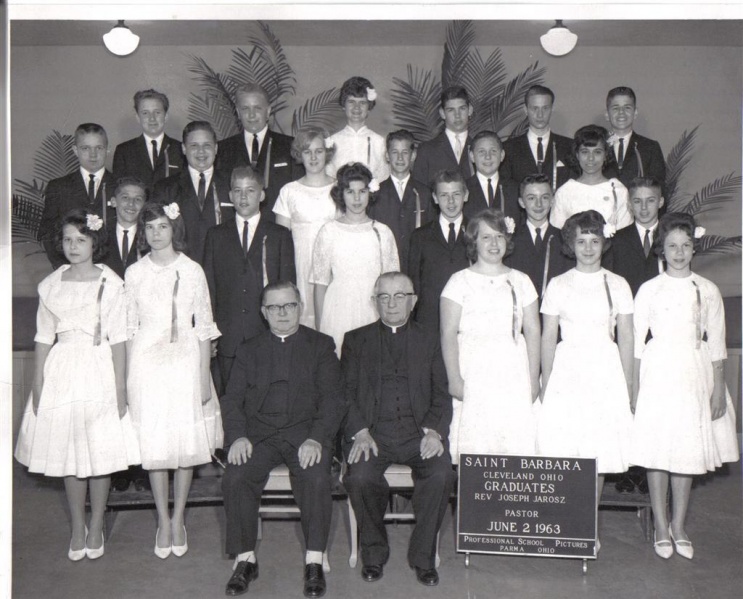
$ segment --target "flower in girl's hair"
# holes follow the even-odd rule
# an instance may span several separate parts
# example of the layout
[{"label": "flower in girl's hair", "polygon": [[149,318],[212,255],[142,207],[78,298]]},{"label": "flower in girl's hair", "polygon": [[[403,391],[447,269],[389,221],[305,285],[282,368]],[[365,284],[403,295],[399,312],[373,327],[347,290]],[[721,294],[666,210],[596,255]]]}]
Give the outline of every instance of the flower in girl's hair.
[{"label": "flower in girl's hair", "polygon": [[694,230],[694,237],[695,239],[699,239],[706,234],[706,230],[705,228],[701,226],[697,226]]},{"label": "flower in girl's hair", "polygon": [[513,218],[508,216],[504,218],[505,228],[506,226],[506,232],[509,234],[513,234],[515,230],[515,222]]},{"label": "flower in girl's hair", "polygon": [[379,191],[380,187],[379,183],[376,178],[372,178],[369,183],[368,186],[369,191],[373,193]]},{"label": "flower in girl's hair", "polygon": [[603,228],[603,234],[604,238],[608,239],[612,237],[613,237],[616,232],[616,228],[613,224],[607,223],[606,223]]},{"label": "flower in girl's hair", "polygon": [[170,220],[174,220],[178,218],[180,214],[179,206],[176,202],[172,202],[172,203],[163,207],[163,211]]},{"label": "flower in girl's hair", "polygon": [[368,87],[366,96],[368,101],[375,101],[377,97],[377,93],[375,89],[370,87]]},{"label": "flower in girl's hair", "polygon": [[86,217],[86,225],[88,229],[92,231],[96,231],[100,230],[103,225],[103,221],[99,215],[95,214],[88,214]]},{"label": "flower in girl's hair", "polygon": [[325,137],[324,140],[324,147],[327,149],[332,149],[335,145],[333,141],[332,141],[330,137]]}]

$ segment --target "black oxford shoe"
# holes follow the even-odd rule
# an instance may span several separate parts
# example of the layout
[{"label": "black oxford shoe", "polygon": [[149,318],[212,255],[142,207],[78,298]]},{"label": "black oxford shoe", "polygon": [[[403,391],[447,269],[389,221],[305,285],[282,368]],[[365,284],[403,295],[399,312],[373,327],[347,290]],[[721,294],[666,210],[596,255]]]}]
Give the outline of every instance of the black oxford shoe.
[{"label": "black oxford shoe", "polygon": [[129,478],[119,476],[112,479],[111,486],[112,491],[117,492],[123,492],[127,490],[130,484]]},{"label": "black oxford shoe", "polygon": [[364,580],[368,582],[374,582],[382,578],[383,574],[383,564],[377,565],[367,565],[363,567],[361,571],[361,575]]},{"label": "black oxford shoe", "polygon": [[417,580],[422,584],[428,586],[434,586],[438,585],[439,581],[439,577],[436,568],[426,569],[420,568],[416,566],[415,568]]},{"label": "black oxford shoe", "polygon": [[245,561],[239,561],[233,573],[226,586],[225,593],[229,596],[235,596],[243,594],[248,591],[249,583],[258,578],[258,564]]},{"label": "black oxford shoe", "polygon": [[310,598],[322,597],[326,591],[326,583],[322,564],[313,563],[305,565],[304,578],[304,596]]}]

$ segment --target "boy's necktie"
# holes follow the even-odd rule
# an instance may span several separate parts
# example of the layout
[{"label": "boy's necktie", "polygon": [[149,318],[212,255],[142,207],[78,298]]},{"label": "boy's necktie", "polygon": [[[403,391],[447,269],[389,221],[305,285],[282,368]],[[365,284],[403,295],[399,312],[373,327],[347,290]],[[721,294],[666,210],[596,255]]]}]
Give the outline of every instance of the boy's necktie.
[{"label": "boy's necktie", "polygon": [[95,202],[95,177],[94,173],[89,175],[88,190],[88,195],[89,203],[92,204]]},{"label": "boy's necktie", "polygon": [[248,250],[248,222],[249,221],[245,220],[243,225],[242,236],[242,241],[244,258],[247,258]]},{"label": "boy's necktie", "polygon": [[487,204],[489,208],[493,206],[494,192],[494,191],[491,178],[487,178]]},{"label": "boy's necktie", "polygon": [[541,173],[542,171],[544,159],[544,150],[542,141],[543,139],[542,137],[538,137],[537,154],[537,162],[538,172]]},{"label": "boy's necktie", "polygon": [[455,134],[455,152],[458,163],[461,160],[462,150],[463,149],[461,140],[459,134]]},{"label": "boy's necktie", "polygon": [[449,230],[448,237],[447,241],[450,248],[452,248],[455,246],[456,240],[455,224],[451,221],[449,224]]},{"label": "boy's necktie", "polygon": [[156,140],[151,140],[152,150],[152,160],[153,170],[156,166],[157,160],[158,155],[157,142]]},{"label": "boy's necktie", "polygon": [[121,255],[122,259],[122,263],[126,266],[127,261],[129,252],[129,248],[128,229],[124,229],[123,234],[122,248]]},{"label": "boy's necktie", "polygon": [[536,250],[538,254],[541,250],[542,245],[543,241],[542,235],[541,228],[536,228],[536,234],[534,243],[535,247],[535,251]]},{"label": "boy's necktie", "polygon": [[646,229],[643,242],[643,249],[646,259],[649,255],[651,247],[650,234],[650,229]]},{"label": "boy's necktie", "polygon": [[259,145],[258,138],[257,134],[254,134],[253,137],[251,152],[251,162],[254,169],[257,166],[259,154],[260,148],[259,150]]},{"label": "boy's necktie", "polygon": [[619,169],[621,170],[623,166],[624,156],[624,140],[625,139],[621,138],[619,140],[619,144],[617,161]]},{"label": "boy's necktie", "polygon": [[206,196],[206,187],[205,176],[203,172],[199,174],[198,199],[199,205],[201,210],[203,210]]}]

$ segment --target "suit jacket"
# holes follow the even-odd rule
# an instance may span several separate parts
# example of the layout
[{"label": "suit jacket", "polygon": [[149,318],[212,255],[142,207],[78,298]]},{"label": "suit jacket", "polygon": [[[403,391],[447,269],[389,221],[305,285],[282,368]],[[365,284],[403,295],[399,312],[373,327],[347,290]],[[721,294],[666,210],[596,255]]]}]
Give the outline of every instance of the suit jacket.
[{"label": "suit jacket", "polygon": [[[286,184],[300,178],[305,174],[304,167],[300,164],[296,164],[291,154],[292,137],[277,133],[269,129],[261,146],[257,165],[257,169],[265,178],[269,143],[271,147],[270,164],[268,171],[268,179],[265,183],[266,197],[261,206],[262,217],[275,222],[273,208],[281,188]],[[234,168],[238,166],[250,166],[250,161],[248,151],[245,143],[244,132],[239,133],[223,140],[218,144],[218,152],[215,166],[226,175],[228,182]]]},{"label": "suit jacket", "polygon": [[[526,176],[535,174],[539,172],[536,161],[532,153],[526,133],[507,140],[503,144],[505,156],[500,166],[499,173],[504,177],[512,180],[519,184]],[[550,132],[549,139],[546,143],[542,173],[549,177],[554,189],[560,186],[570,178],[571,172],[568,161],[572,151],[572,139]],[[553,180],[555,157],[553,149],[556,149],[558,162],[562,162],[562,166],[557,166],[557,180],[556,185]]]},{"label": "suit jacket", "polygon": [[126,269],[138,260],[137,241],[136,235],[129,240],[129,251],[126,263],[122,261],[121,251],[118,242],[116,231],[116,219],[109,222],[107,227],[108,233],[108,253],[102,262],[107,265],[123,279],[124,279]]},{"label": "suit jacket", "polygon": [[[501,203],[503,203],[505,216],[510,216],[518,225],[523,219],[523,212],[518,203],[519,186],[512,180],[499,177],[498,187],[494,189],[494,201],[491,207],[501,210]],[[466,180],[468,192],[468,197],[467,201],[464,205],[463,212],[467,219],[471,219],[480,212],[488,207],[487,200],[476,174],[474,176]]]},{"label": "suit jacket", "polygon": [[[613,147],[609,148],[610,155],[614,159],[612,164],[603,172],[608,178],[616,177],[629,189],[631,183],[634,178],[640,176],[640,162],[642,166],[643,176],[657,178],[661,183],[663,193],[665,189],[666,168],[665,162],[661,148],[658,142],[639,135],[633,131],[626,146],[624,160],[621,170],[617,165]],[[638,163],[638,154],[641,161]]]},{"label": "suit jacket", "polygon": [[518,226],[512,237],[514,249],[504,260],[505,265],[523,272],[529,276],[540,298],[543,292],[544,268],[548,243],[550,248],[549,265],[547,277],[547,283],[553,278],[568,271],[575,266],[575,260],[569,258],[562,253],[562,240],[560,230],[549,224],[539,251],[536,249],[526,222]]},{"label": "suit jacket", "polygon": [[659,274],[658,256],[655,251],[657,236],[657,227],[652,247],[647,258],[644,253],[642,240],[634,223],[619,230],[611,240],[612,244],[604,256],[602,262],[604,267],[627,280],[634,296],[642,284]]},{"label": "suit jacket", "polygon": [[244,257],[240,234],[234,217],[208,230],[206,237],[203,265],[209,288],[214,319],[222,335],[218,339],[218,350],[221,355],[233,358],[240,343],[265,331],[267,326],[260,312],[260,300],[265,281],[263,269],[265,259],[265,273],[269,283],[284,281],[296,282],[294,248],[291,232],[284,227],[260,218],[249,247],[247,258]]},{"label": "suit jacket", "polygon": [[[108,202],[114,191],[114,180],[112,174],[106,170],[96,193],[95,202],[91,205],[88,200],[88,184],[84,180],[79,169],[62,177],[49,181],[44,191],[44,207],[37,237],[42,243],[49,259],[55,269],[67,262],[66,258],[55,249],[55,238],[59,222],[69,211],[79,208],[86,208],[103,217],[102,204]],[[107,208],[106,213],[107,225],[115,218],[115,209]]]},{"label": "suit jacket", "polygon": [[405,187],[402,200],[400,200],[394,183],[390,177],[381,182],[379,191],[375,195],[375,201],[369,208],[368,212],[370,217],[388,226],[393,232],[397,246],[401,270],[407,269],[408,251],[410,235],[416,228],[416,192],[419,199],[420,209],[420,220],[421,226],[437,218],[438,213],[432,200],[430,188],[411,177]]},{"label": "suit jacket", "polygon": [[412,172],[415,179],[430,187],[436,174],[442,170],[454,170],[459,169],[465,179],[475,174],[474,168],[469,158],[469,151],[471,144],[471,137],[467,137],[459,163],[457,160],[446,133],[443,132],[431,140],[422,143],[418,149]]},{"label": "suit jacket", "polygon": [[[204,245],[208,229],[218,223],[216,218],[215,203],[220,204],[221,222],[234,217],[234,209],[229,197],[230,185],[229,178],[215,169],[207,191],[203,211],[199,206],[197,194],[187,168],[181,172],[159,182],[155,186],[153,196],[155,201],[163,204],[178,203],[185,226],[188,246],[186,252],[191,259],[202,265],[204,254]],[[216,202],[214,197],[215,189],[217,194]]]},{"label": "suit jacket", "polygon": [[[336,434],[344,415],[343,385],[339,362],[334,351],[334,343],[331,337],[300,325],[295,337],[290,369],[289,392],[289,420],[287,425],[279,431],[283,438],[297,447],[309,438],[318,441],[329,450],[334,444]],[[271,343],[280,342],[269,330],[243,343],[238,349],[226,393],[220,399],[226,446],[241,437],[247,437],[254,445],[277,433],[277,430],[263,423],[257,416],[270,388],[271,366]]]},{"label": "suit jacket", "polygon": [[[380,411],[380,403],[386,399],[382,395],[382,330],[384,326],[379,320],[373,323],[346,333],[343,344],[341,364],[345,382],[345,394],[347,405],[347,414],[344,430],[347,443],[363,428],[368,428],[373,437]],[[448,447],[448,437],[452,414],[452,404],[437,331],[426,330],[415,322],[409,322],[407,330],[407,354],[408,386],[413,416],[422,437],[424,428],[432,429],[441,435],[443,443]]]},{"label": "suit jacket", "polygon": [[433,331],[439,332],[439,302],[441,293],[452,274],[469,266],[464,239],[464,230],[468,221],[465,217],[453,248],[449,247],[437,219],[423,226],[412,233],[409,247],[408,274],[412,280],[418,300],[414,314],[414,321]]},{"label": "suit jacket", "polygon": [[151,160],[152,149],[143,135],[140,136],[122,143],[116,147],[113,159],[113,174],[116,181],[120,178],[126,176],[136,177],[144,182],[151,197],[155,183],[174,175],[187,167],[182,151],[180,141],[165,135],[154,169]]}]

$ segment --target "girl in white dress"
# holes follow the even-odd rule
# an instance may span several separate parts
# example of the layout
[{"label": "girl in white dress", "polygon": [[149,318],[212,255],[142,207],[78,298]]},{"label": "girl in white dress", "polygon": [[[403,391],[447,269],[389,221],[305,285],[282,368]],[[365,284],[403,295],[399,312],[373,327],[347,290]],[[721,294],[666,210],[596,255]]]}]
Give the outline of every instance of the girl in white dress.
[{"label": "girl in white dress", "polygon": [[[35,341],[35,369],[33,389],[24,413],[15,454],[16,459],[34,472],[63,478],[71,517],[72,534],[68,554],[69,560],[96,559],[104,554],[103,521],[110,484],[110,474],[139,463],[138,447],[127,409],[126,384],[126,318],[123,282],[109,267],[97,263],[106,253],[108,236],[101,217],[80,208],[70,212],[63,219],[57,234],[57,245],[69,262],[56,270],[39,284],[39,303]],[[90,489],[91,515],[88,529],[85,520],[85,498]]]},{"label": "girl in white dress", "polygon": [[344,333],[375,321],[378,317],[372,298],[375,280],[382,273],[399,270],[399,260],[394,235],[387,226],[371,219],[367,214],[367,209],[378,186],[371,185],[372,174],[363,164],[354,163],[340,168],[337,174],[338,181],[331,191],[331,195],[341,214],[337,219],[324,225],[318,234],[313,253],[312,275],[310,281],[314,286],[314,293],[317,329],[333,337],[336,345],[336,352],[340,358]]},{"label": "girl in white dress", "polygon": [[367,127],[366,122],[370,112],[376,104],[377,93],[368,79],[358,76],[354,76],[345,81],[340,89],[339,100],[348,124],[342,129],[331,136],[330,140],[337,148],[336,154],[326,167],[326,174],[333,176],[342,165],[359,161],[372,171],[373,178],[380,182],[389,177],[389,166],[385,158],[386,148],[385,138]]},{"label": "girl in white dress", "polygon": [[[724,462],[734,462],[739,458],[733,405],[724,381],[723,362],[726,358],[724,308],[719,290],[712,282],[692,272],[690,266],[694,251],[696,232],[700,237],[704,230],[697,230],[692,215],[669,212],[661,218],[658,231],[658,246],[667,263],[666,272],[641,285],[635,300],[635,394],[633,400],[635,415],[630,462],[646,467],[656,533],[654,546],[657,554],[666,559],[672,557],[674,544],[678,554],[691,560],[693,548],[684,527],[693,475],[713,471]],[[669,526],[667,502],[669,479],[672,491],[672,519]],[[653,337],[645,344],[648,330]]]},{"label": "girl in white dress", "polygon": [[616,178],[607,179],[603,174],[603,169],[608,165],[609,157],[607,140],[608,132],[602,126],[588,125],[577,130],[574,136],[572,162],[572,167],[579,175],[577,179],[571,179],[558,188],[555,194],[549,223],[558,228],[562,228],[566,220],[574,214],[588,210],[599,211],[606,221],[618,230],[632,224],[633,218],[628,199],[628,189]]},{"label": "girl in white dress", "polygon": [[[537,448],[540,454],[547,456],[593,458],[597,460],[597,500],[603,490],[604,473],[620,473],[627,470],[631,420],[630,401],[633,362],[632,293],[625,279],[600,267],[602,254],[608,249],[614,230],[597,211],[589,210],[569,217],[562,231],[564,251],[576,260],[576,267],[550,281],[542,303],[542,405],[537,430]],[[562,340],[557,344],[558,327]]]},{"label": "girl in white dress", "polygon": [[539,395],[540,331],[537,293],[528,275],[503,265],[503,259],[513,248],[511,237],[515,227],[514,221],[497,210],[487,209],[469,221],[465,234],[468,255],[473,265],[452,275],[440,296],[442,349],[451,393],[454,399],[454,414],[450,431],[450,449],[455,463],[459,453],[484,453],[530,455],[535,454],[535,424],[531,405]]},{"label": "girl in white dress", "polygon": [[303,164],[306,172],[305,176],[282,187],[273,210],[276,215],[276,222],[291,230],[294,246],[297,283],[304,306],[299,323],[315,329],[315,313],[312,287],[309,281],[311,272],[312,254],[315,240],[320,229],[325,223],[334,219],[336,215],[336,207],[329,193],[336,180],[325,173],[326,164],[334,156],[335,148],[321,129],[312,127],[299,131],[292,143],[291,153],[293,158]]},{"label": "girl in white dress", "polygon": [[[139,434],[142,467],[148,471],[158,515],[155,552],[158,557],[165,558],[172,552],[179,557],[187,551],[187,538],[184,523],[184,510],[195,466],[210,462],[213,451],[222,446],[223,435],[218,398],[210,376],[211,344],[220,334],[213,321],[207,282],[201,267],[185,255],[185,229],[176,202],[166,206],[150,202],[141,211],[139,221],[139,249],[150,252],[126,270],[129,371],[127,385],[133,420]],[[172,520],[168,514],[169,472],[175,469]]]}]

